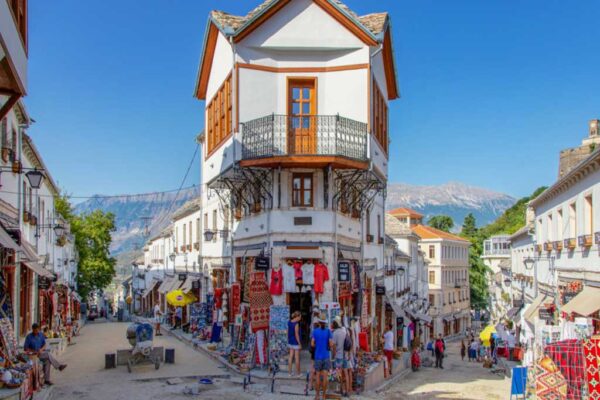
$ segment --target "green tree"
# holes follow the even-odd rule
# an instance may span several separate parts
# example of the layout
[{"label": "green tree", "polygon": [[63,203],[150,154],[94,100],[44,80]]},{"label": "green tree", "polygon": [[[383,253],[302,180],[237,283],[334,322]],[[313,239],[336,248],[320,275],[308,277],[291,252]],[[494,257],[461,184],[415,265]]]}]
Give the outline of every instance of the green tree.
[{"label": "green tree", "polygon": [[469,213],[465,218],[463,223],[461,232],[463,236],[471,238],[476,237],[478,230],[476,224],[476,220],[473,214]]},{"label": "green tree", "polygon": [[97,210],[87,214],[75,215],[67,196],[63,195],[55,198],[55,210],[71,225],[71,232],[75,239],[75,247],[79,254],[78,275],[78,292],[85,300],[92,291],[103,289],[110,284],[115,274],[115,268],[116,260],[110,256],[111,233],[115,230],[114,215]]},{"label": "green tree", "polygon": [[428,225],[432,227],[443,231],[448,232],[454,227],[454,223],[453,219],[449,216],[445,215],[438,215],[431,217],[428,221]]}]

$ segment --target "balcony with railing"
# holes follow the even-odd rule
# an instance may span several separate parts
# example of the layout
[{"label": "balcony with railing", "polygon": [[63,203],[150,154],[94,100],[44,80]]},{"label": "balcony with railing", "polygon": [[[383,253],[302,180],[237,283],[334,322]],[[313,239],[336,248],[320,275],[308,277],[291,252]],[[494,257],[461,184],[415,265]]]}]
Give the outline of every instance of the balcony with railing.
[{"label": "balcony with railing", "polygon": [[483,256],[510,256],[510,242],[509,237],[504,235],[492,237],[484,241],[484,247]]},{"label": "balcony with railing", "polygon": [[277,115],[273,114],[243,123],[242,146],[242,166],[265,166],[263,167],[310,165],[317,167],[331,165],[336,168],[366,169],[368,165],[368,135],[367,124],[337,115],[319,115],[299,116]]}]

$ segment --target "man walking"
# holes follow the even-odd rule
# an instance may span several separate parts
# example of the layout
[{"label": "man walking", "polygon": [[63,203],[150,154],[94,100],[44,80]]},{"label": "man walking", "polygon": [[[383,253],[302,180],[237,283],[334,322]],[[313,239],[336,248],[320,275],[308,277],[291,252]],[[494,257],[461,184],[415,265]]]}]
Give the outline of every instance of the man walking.
[{"label": "man walking", "polygon": [[439,368],[443,369],[443,361],[445,349],[445,343],[442,337],[442,334],[439,334],[437,339],[434,344],[436,362],[435,363],[435,368]]},{"label": "man walking", "polygon": [[32,332],[25,338],[24,349],[25,353],[33,356],[37,356],[43,365],[45,385],[53,385],[50,379],[50,365],[61,371],[65,369],[67,365],[59,362],[53,355],[46,350],[46,343],[44,334],[40,332],[38,323],[34,323],[32,326]]},{"label": "man walking", "polygon": [[350,335],[347,331],[345,327],[342,326],[341,319],[338,315],[332,323],[333,331],[333,338],[335,345],[335,368],[340,369],[342,373],[341,390],[341,394],[345,397],[349,395],[352,390],[350,375],[349,357],[348,353],[352,348],[352,340]]},{"label": "man walking", "polygon": [[175,311],[174,320],[175,318],[174,324],[171,330],[174,330],[181,327],[182,317],[182,308],[180,307],[176,307]]},{"label": "man walking", "polygon": [[318,323],[318,327],[313,331],[311,339],[311,344],[314,348],[314,368],[316,376],[315,400],[324,399],[326,396],[328,380],[328,372],[331,366],[330,363],[330,349],[334,349],[335,345],[331,331],[326,327],[327,321],[325,315],[321,313]]}]

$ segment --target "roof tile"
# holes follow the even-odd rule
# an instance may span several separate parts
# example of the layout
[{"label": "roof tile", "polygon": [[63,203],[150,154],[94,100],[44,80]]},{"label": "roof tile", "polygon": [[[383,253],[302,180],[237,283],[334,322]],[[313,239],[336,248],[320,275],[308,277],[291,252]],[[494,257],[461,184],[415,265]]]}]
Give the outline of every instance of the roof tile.
[{"label": "roof tile", "polygon": [[412,227],[413,232],[419,236],[423,239],[443,239],[464,242],[469,242],[469,240],[463,238],[457,235],[452,234],[429,226],[421,225],[417,225]]}]

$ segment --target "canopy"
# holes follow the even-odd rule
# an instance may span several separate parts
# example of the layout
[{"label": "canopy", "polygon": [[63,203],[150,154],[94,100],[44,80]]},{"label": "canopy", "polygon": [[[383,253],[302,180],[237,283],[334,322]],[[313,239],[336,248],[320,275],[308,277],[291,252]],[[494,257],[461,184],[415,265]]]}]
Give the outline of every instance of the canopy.
[{"label": "canopy", "polygon": [[169,304],[176,307],[183,307],[196,301],[196,297],[192,294],[186,294],[180,289],[169,292],[166,297]]},{"label": "canopy", "polygon": [[535,321],[535,316],[537,313],[540,307],[544,302],[546,299],[546,295],[544,294],[539,294],[534,300],[527,308],[524,314],[524,319],[529,322],[533,324]]},{"label": "canopy", "polygon": [[391,298],[386,294],[386,300],[388,304],[389,304],[396,315],[398,317],[403,317],[406,315],[405,314],[401,307],[395,300]]},{"label": "canopy", "polygon": [[161,281],[155,280],[153,280],[151,284],[145,290],[142,295],[142,297],[145,297],[150,294],[159,283]]},{"label": "canopy", "polygon": [[571,313],[575,313],[586,317],[600,309],[600,288],[585,286],[583,290],[579,293],[568,303],[560,311],[570,314]]},{"label": "canopy", "polygon": [[175,285],[180,283],[180,282],[176,276],[174,277],[166,277],[158,289],[159,293],[165,294],[172,290],[176,289]]},{"label": "canopy", "polygon": [[0,244],[3,247],[17,251],[21,249],[20,248],[16,242],[12,238],[3,228],[0,228]]},{"label": "canopy", "polygon": [[48,278],[54,278],[54,276],[51,272],[47,270],[42,266],[36,262],[30,261],[25,261],[24,264],[35,273],[39,275],[40,276]]}]

